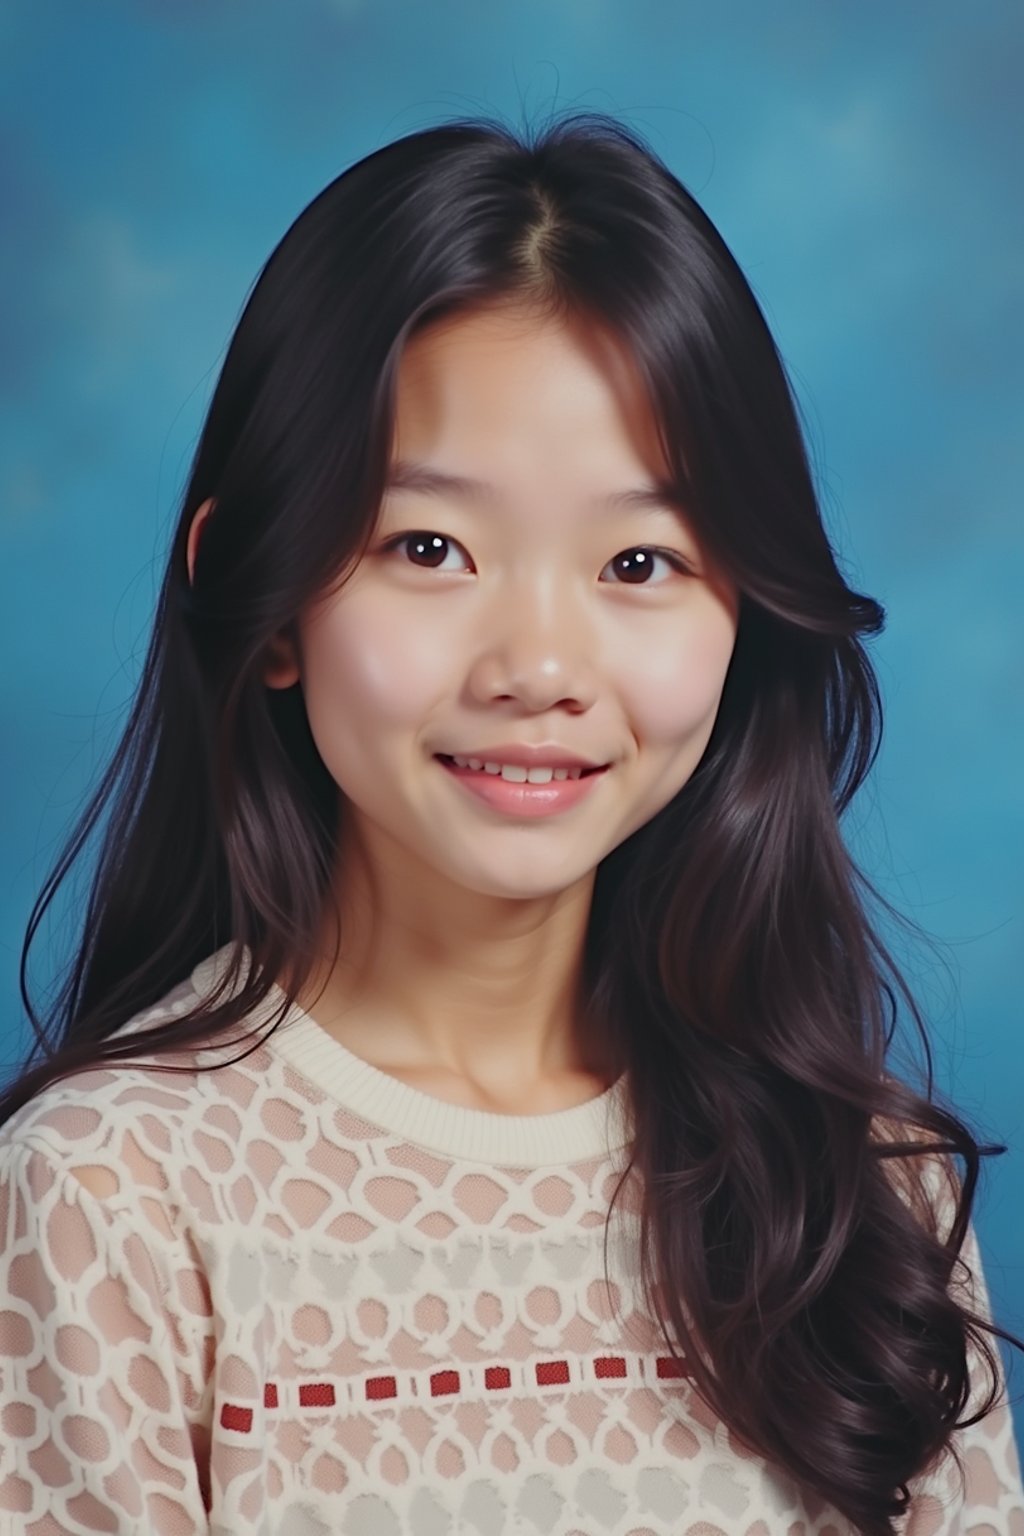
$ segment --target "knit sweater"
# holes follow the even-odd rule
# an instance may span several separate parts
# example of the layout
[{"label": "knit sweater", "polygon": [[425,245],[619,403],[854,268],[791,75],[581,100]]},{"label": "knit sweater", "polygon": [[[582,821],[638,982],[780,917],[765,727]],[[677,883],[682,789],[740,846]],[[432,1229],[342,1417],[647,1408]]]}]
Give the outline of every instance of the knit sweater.
[{"label": "knit sweater", "polygon": [[[0,1533],[19,1536],[106,1532],[124,1536],[747,1536],[846,1536],[854,1529],[836,1511],[746,1446],[711,1412],[645,1312],[638,1284],[637,1202],[628,1178],[608,1229],[608,1277],[603,1270],[604,1223],[629,1143],[624,1079],[591,1101],[547,1115],[503,1115],[452,1105],[412,1088],[355,1056],[295,1004],[279,1026],[242,1060],[239,1038],[80,1072],[44,1089],[0,1130]],[[907,1536],[1024,1536],[1024,1491],[1005,1389],[995,1412],[960,1434],[966,1486],[949,1457],[913,1488]],[[175,1018],[210,991],[230,953],[225,946],[119,1034]],[[965,1251],[982,1311],[992,1317],[973,1228]],[[266,1018],[286,1001],[276,987],[264,1006]]]}]

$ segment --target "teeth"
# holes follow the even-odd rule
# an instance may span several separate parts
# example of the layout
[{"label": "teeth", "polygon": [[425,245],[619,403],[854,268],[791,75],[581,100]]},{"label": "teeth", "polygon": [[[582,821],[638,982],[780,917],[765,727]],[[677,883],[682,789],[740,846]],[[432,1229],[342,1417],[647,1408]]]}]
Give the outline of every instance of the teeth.
[{"label": "teeth", "polygon": [[578,779],[583,771],[579,768],[565,768],[535,767],[528,769],[519,765],[506,765],[453,755],[453,760],[458,766],[487,772],[511,782],[543,784],[555,780]]}]

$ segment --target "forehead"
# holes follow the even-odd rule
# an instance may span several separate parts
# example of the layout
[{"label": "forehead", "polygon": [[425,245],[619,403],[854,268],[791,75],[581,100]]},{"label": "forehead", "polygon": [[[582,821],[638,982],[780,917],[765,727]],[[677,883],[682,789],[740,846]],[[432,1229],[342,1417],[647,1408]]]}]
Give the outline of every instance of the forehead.
[{"label": "forehead", "polygon": [[462,468],[467,453],[500,468],[503,454],[508,454],[508,469],[523,468],[523,454],[547,470],[585,460],[600,474],[602,460],[612,469],[642,466],[662,480],[667,470],[655,413],[637,367],[626,346],[604,326],[582,316],[552,314],[507,302],[454,313],[425,326],[410,338],[399,362],[392,457],[417,458],[458,453]]}]

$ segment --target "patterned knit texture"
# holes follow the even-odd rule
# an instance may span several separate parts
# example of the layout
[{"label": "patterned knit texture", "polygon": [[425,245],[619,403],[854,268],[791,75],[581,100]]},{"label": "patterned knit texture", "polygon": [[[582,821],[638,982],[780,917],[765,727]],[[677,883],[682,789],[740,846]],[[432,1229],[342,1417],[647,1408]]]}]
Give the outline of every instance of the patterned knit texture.
[{"label": "patterned knit texture", "polygon": [[[623,1081],[584,1105],[542,1116],[502,1116],[441,1102],[362,1062],[295,1005],[280,1026],[243,1061],[226,1043],[79,1073],[47,1088],[0,1129],[0,1521],[2,1536],[128,1536],[699,1536],[854,1536],[848,1520],[744,1445],[709,1411],[640,1304],[635,1187],[628,1180],[609,1225],[607,1280],[603,1251],[608,1204],[629,1150]],[[911,1536],[1024,1536],[1024,1491],[1004,1382],[998,1408],[959,1436],[967,1484],[949,1458],[918,1484],[900,1529]],[[123,1032],[178,1016],[208,992],[229,952],[226,946]],[[966,1249],[975,1302],[992,1317],[973,1228]],[[156,1060],[191,1069],[168,1074]]]}]

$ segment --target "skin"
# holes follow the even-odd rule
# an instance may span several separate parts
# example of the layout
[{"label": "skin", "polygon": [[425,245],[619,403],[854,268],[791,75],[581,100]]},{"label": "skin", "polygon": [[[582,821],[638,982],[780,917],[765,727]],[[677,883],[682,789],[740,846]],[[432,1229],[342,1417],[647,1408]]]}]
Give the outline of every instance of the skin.
[{"label": "skin", "polygon": [[[542,1113],[575,1105],[605,1089],[615,1077],[604,1044],[586,1025],[576,999],[596,865],[675,796],[697,767],[712,731],[737,633],[738,596],[711,566],[683,512],[673,506],[639,511],[600,505],[610,493],[663,481],[668,476],[650,406],[628,355],[593,323],[554,319],[505,303],[446,318],[411,338],[399,366],[393,457],[488,481],[495,487],[494,500],[395,488],[384,496],[374,541],[352,577],[299,615],[297,649],[283,632],[272,645],[264,678],[269,687],[302,686],[314,740],[344,799],[334,881],[321,935],[322,964],[298,1000],[317,1021],[356,1055],[424,1092],[460,1105],[508,1113]],[[432,757],[438,750],[468,755],[501,741],[552,742],[611,767],[577,807],[533,821],[502,815],[477,802]],[[696,574],[680,573],[661,555],[644,578],[616,557],[653,544],[683,556]],[[410,541],[386,551],[381,546],[400,533],[441,534],[449,542],[431,559]],[[188,556],[190,571],[208,501],[192,520]],[[340,914],[343,949],[334,959],[335,915]]]}]

